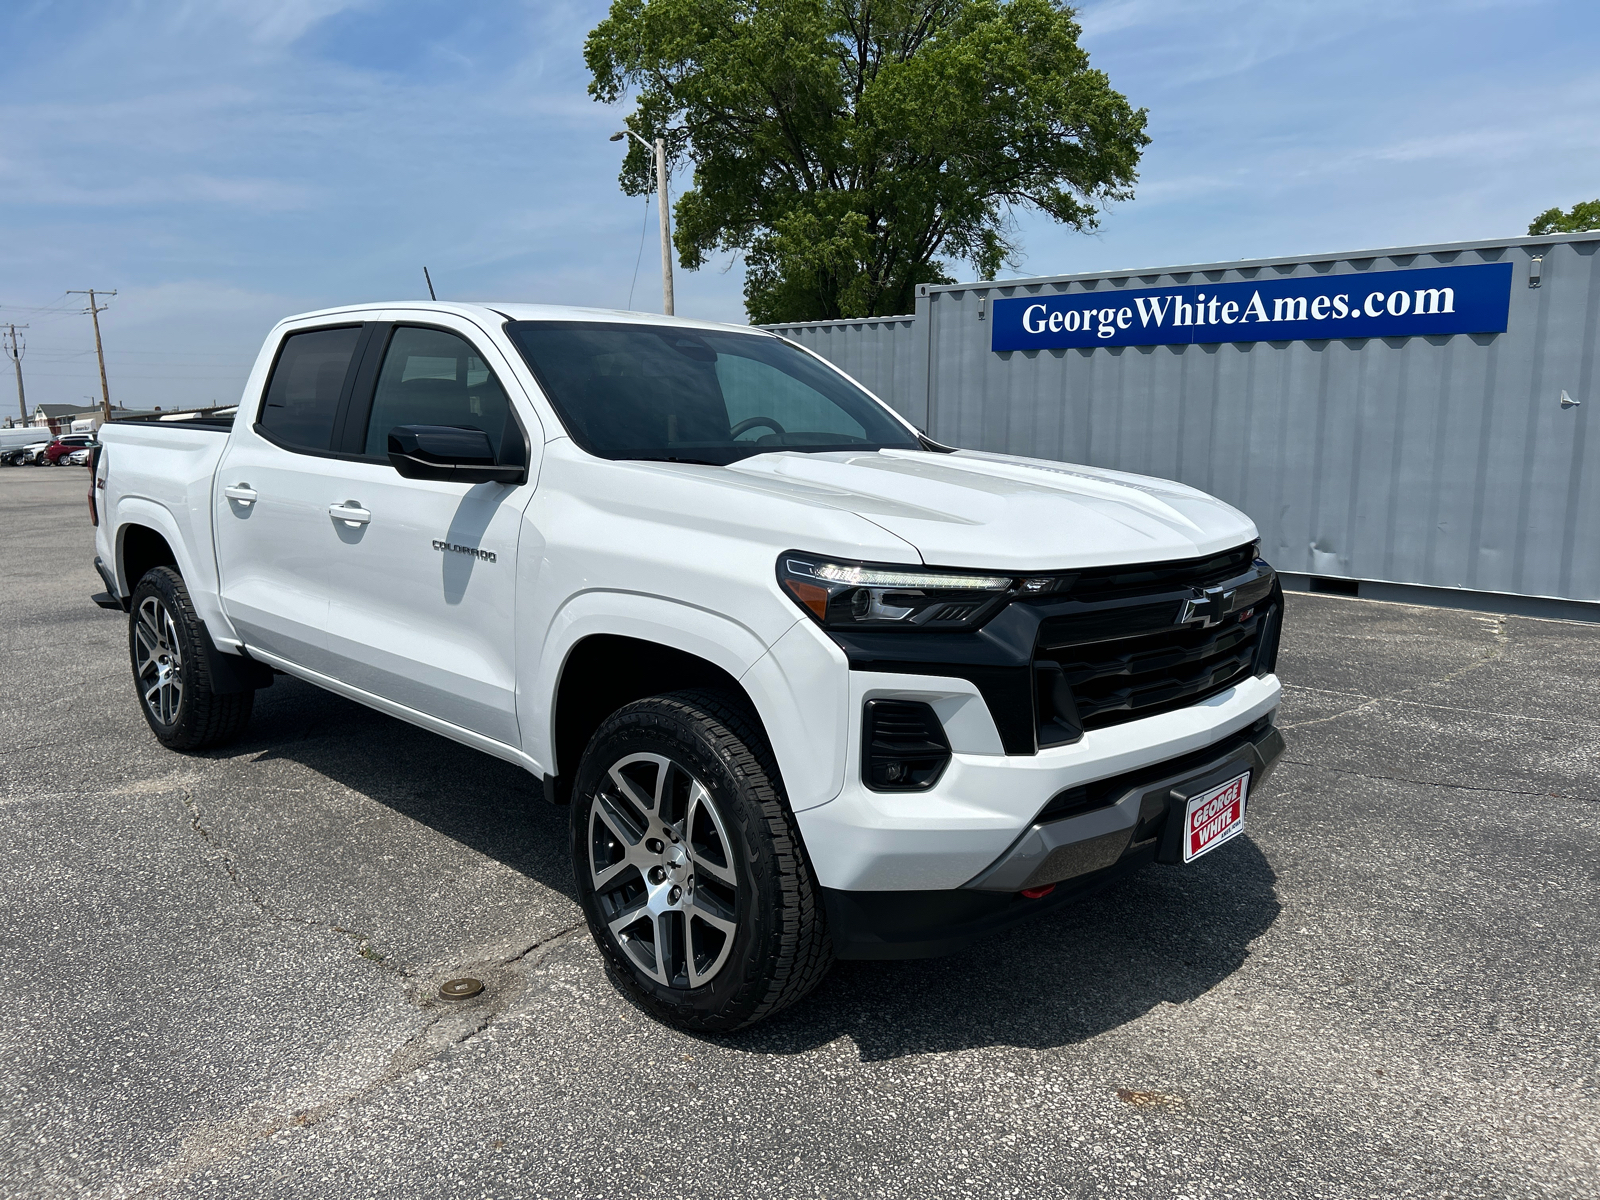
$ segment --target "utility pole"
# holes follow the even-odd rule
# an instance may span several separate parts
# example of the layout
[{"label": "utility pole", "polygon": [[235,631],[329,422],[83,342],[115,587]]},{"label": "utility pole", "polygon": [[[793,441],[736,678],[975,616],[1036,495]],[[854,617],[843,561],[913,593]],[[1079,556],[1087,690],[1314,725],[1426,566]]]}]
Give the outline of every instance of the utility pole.
[{"label": "utility pole", "polygon": [[[70,290],[68,294],[87,294],[89,298],[89,306],[86,311],[92,316],[102,391],[103,417],[104,422],[111,422],[111,409],[100,329],[98,322],[98,313],[109,307],[108,305],[97,306],[96,301],[97,289]],[[112,296],[117,295],[117,289],[101,293]]]},{"label": "utility pole", "polygon": [[[17,335],[18,326],[9,323],[9,333],[8,344],[5,348],[14,363],[19,404],[23,426],[28,425],[28,418],[20,360],[25,351],[25,344]],[[20,327],[26,329],[28,325]]]},{"label": "utility pole", "polygon": [[608,140],[615,142],[631,136],[654,158],[660,225],[664,314],[674,316],[674,295],[671,256],[670,216],[667,195],[667,183],[668,179],[665,142],[663,138],[655,139],[654,146],[629,129],[612,134]]}]

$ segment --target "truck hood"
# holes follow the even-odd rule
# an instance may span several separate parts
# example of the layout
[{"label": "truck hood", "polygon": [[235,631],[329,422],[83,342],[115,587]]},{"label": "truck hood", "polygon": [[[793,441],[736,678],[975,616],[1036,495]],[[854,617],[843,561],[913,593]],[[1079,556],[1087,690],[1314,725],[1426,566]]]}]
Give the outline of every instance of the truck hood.
[{"label": "truck hood", "polygon": [[741,460],[724,469],[751,485],[769,484],[772,490],[855,513],[911,544],[926,564],[1017,571],[1077,568],[1177,560],[1213,554],[1256,539],[1254,524],[1240,511],[1187,485],[1103,469],[973,451],[946,453],[887,450],[867,453],[770,453]]}]

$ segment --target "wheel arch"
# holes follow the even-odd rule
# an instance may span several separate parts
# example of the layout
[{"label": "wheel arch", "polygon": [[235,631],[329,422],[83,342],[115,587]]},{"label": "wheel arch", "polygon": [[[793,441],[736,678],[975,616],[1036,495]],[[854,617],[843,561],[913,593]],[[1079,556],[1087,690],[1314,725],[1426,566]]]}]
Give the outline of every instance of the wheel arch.
[{"label": "wheel arch", "polygon": [[585,721],[560,728],[561,688],[569,681],[574,651],[593,637],[618,637],[663,648],[672,664],[696,663],[694,670],[653,676],[656,684],[619,702],[704,684],[710,678],[746,706],[768,741],[781,772],[787,797],[796,812],[833,799],[842,786],[849,670],[842,652],[813,625],[796,614],[793,625],[769,632],[766,637],[725,615],[665,598],[620,591],[594,590],[569,598],[550,622],[539,650],[530,642],[521,677],[540,684],[523,690],[518,702],[526,751],[545,774],[550,798],[563,801],[592,726],[580,737]]},{"label": "wheel arch", "polygon": [[235,654],[240,641],[220,606],[215,565],[211,552],[209,522],[183,521],[165,506],[140,496],[130,496],[119,501],[111,518],[113,567],[124,596],[130,596],[147,570],[155,566],[169,565],[182,577],[199,618],[206,624],[215,642]]},{"label": "wheel arch", "polygon": [[182,576],[188,577],[174,551],[170,540],[161,530],[136,520],[122,524],[117,531],[117,576],[129,596],[147,572],[156,566],[171,566]]},{"label": "wheel arch", "polygon": [[729,670],[695,653],[657,641],[615,633],[592,633],[574,642],[567,651],[554,690],[551,705],[551,767],[545,785],[555,803],[565,803],[583,752],[594,732],[607,717],[625,705],[650,696],[698,688],[710,688],[730,695],[766,733],[757,707],[743,685]]}]

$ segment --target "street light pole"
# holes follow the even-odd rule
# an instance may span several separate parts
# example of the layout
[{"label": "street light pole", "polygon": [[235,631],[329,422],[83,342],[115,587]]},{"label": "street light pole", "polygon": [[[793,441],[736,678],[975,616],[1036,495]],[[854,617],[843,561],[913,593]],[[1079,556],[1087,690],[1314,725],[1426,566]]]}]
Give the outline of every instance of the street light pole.
[{"label": "street light pole", "polygon": [[660,218],[660,231],[664,314],[674,315],[674,292],[671,255],[670,215],[667,198],[667,169],[665,140],[657,137],[653,146],[643,138],[629,129],[612,134],[609,140],[615,142],[631,136],[653,157],[656,175],[656,185]]},{"label": "street light pole", "polygon": [[662,265],[664,311],[665,315],[674,315],[674,292],[671,251],[670,216],[667,192],[667,172],[665,139],[657,138],[655,142],[655,150]]}]

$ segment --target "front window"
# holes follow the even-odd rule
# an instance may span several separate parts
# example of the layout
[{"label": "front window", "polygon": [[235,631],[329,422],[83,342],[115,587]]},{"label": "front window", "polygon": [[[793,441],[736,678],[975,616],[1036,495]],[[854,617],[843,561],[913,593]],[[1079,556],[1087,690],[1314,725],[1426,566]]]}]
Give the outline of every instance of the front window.
[{"label": "front window", "polygon": [[488,434],[497,456],[506,431],[513,427],[509,401],[497,378],[469,343],[455,333],[426,327],[396,326],[378,377],[363,451],[368,458],[386,459],[389,433],[394,427],[408,425],[452,426],[476,429]]},{"label": "front window", "polygon": [[505,326],[573,437],[586,450],[599,457],[727,464],[749,456],[780,450],[808,452],[922,448],[916,435],[861,389],[809,355],[774,336],[616,323],[519,321]]}]

